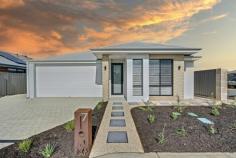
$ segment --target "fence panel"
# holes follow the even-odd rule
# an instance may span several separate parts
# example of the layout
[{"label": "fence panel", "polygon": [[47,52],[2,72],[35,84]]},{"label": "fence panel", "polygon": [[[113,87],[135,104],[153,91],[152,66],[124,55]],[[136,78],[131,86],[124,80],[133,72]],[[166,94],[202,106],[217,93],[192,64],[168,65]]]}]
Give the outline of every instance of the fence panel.
[{"label": "fence panel", "polygon": [[8,95],[22,94],[26,93],[26,73],[20,73],[4,72],[0,72],[0,97]]},{"label": "fence panel", "polygon": [[214,70],[210,70],[198,71],[194,72],[194,94],[195,96],[206,97],[216,97],[216,69],[212,69]]}]

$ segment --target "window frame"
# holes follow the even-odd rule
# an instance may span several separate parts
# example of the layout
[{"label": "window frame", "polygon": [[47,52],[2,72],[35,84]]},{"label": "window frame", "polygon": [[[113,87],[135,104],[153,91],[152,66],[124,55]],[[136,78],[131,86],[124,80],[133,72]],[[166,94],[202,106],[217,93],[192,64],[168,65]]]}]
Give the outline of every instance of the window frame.
[{"label": "window frame", "polygon": [[[152,60],[159,60],[160,65],[159,66],[159,85],[150,85],[150,71],[149,74],[149,96],[173,96],[174,84],[174,78],[173,80],[174,75],[174,71],[173,66],[174,68],[173,62],[174,64],[173,59],[149,59],[149,61]],[[162,80],[161,77],[162,77],[161,72],[161,65],[162,61],[167,61],[165,60],[171,61],[171,85],[161,85]],[[169,95],[162,95],[161,92],[161,88],[164,87],[171,87],[171,94]],[[159,95],[150,95],[150,87],[158,87],[159,89]],[[150,70],[150,63],[149,65],[149,72]]]},{"label": "window frame", "polygon": [[[140,86],[141,90],[141,94],[139,95],[134,95],[134,87],[140,87],[138,85],[134,85],[134,80],[132,79],[132,95],[135,96],[143,96],[144,92],[142,91],[144,91],[143,84],[143,59],[134,59],[132,60],[133,62],[132,66],[134,70],[134,61],[137,60],[141,61],[141,76],[140,74],[141,78],[141,85]],[[132,78],[134,78],[133,75],[134,77],[134,71],[132,71]]]}]

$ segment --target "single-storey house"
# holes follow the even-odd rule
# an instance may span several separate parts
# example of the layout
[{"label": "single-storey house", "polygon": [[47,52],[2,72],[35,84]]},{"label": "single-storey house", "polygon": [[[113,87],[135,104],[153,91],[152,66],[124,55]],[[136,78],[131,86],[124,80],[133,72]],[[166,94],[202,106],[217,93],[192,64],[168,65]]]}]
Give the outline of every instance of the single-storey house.
[{"label": "single-storey house", "polygon": [[102,97],[105,101],[114,96],[123,96],[129,102],[135,102],[151,100],[173,100],[177,98],[177,96],[181,99],[192,99],[194,96],[194,61],[200,57],[192,56],[202,49],[196,48],[189,48],[143,42],[132,42],[130,43],[122,44],[118,45],[92,49],[88,52],[47,59],[48,60],[33,60],[28,62],[27,67],[27,95],[29,98],[40,97]]},{"label": "single-storey house", "polygon": [[26,60],[28,59],[27,57],[15,54],[3,51],[0,51],[0,72],[16,72],[25,73],[26,71]]}]

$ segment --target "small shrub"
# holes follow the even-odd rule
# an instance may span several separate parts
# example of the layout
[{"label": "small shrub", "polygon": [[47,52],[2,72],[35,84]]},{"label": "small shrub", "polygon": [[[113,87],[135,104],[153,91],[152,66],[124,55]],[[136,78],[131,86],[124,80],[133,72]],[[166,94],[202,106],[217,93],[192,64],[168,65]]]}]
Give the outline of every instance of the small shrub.
[{"label": "small shrub", "polygon": [[153,112],[153,110],[151,106],[145,106],[147,107],[141,106],[143,107],[138,107],[139,109],[145,112]]},{"label": "small shrub", "polygon": [[220,114],[220,113],[217,107],[215,106],[213,106],[211,110],[211,114],[215,116],[219,116]]},{"label": "small shrub", "polygon": [[147,119],[150,124],[154,123],[156,119],[155,115],[153,114],[149,114]]},{"label": "small shrub", "polygon": [[67,122],[64,126],[64,130],[65,128],[67,132],[70,132],[74,130],[75,128],[75,124],[74,120]]},{"label": "small shrub", "polygon": [[176,112],[172,112],[171,114],[171,118],[174,120],[176,120],[181,114],[182,113]]},{"label": "small shrub", "polygon": [[232,130],[236,130],[236,121],[231,125],[230,129]]},{"label": "small shrub", "polygon": [[104,103],[105,102],[100,101],[102,102],[98,102],[95,108],[95,110],[99,110],[103,107]]},{"label": "small shrub", "polygon": [[53,154],[55,151],[55,146],[50,144],[48,144],[42,149],[41,153],[44,158],[50,158]]},{"label": "small shrub", "polygon": [[216,129],[215,129],[214,125],[210,125],[208,129],[209,133],[211,134],[215,134],[216,133]]},{"label": "small shrub", "polygon": [[177,96],[177,103],[173,105],[175,110],[180,113],[183,113],[186,107],[185,107],[183,103],[181,103],[180,98],[181,97]]},{"label": "small shrub", "polygon": [[28,153],[28,152],[30,149],[32,144],[32,140],[28,139],[22,141],[18,144],[18,148],[21,152]]},{"label": "small shrub", "polygon": [[180,127],[182,128],[178,128],[176,131],[176,135],[177,134],[184,137],[187,135],[187,132],[184,127]]},{"label": "small shrub", "polygon": [[230,104],[231,107],[236,108],[236,99],[235,97],[234,102],[233,100]]},{"label": "small shrub", "polygon": [[157,140],[159,144],[164,144],[166,142],[165,133],[165,128],[166,124],[164,124],[164,126],[162,130],[163,131],[159,133],[158,136]]}]

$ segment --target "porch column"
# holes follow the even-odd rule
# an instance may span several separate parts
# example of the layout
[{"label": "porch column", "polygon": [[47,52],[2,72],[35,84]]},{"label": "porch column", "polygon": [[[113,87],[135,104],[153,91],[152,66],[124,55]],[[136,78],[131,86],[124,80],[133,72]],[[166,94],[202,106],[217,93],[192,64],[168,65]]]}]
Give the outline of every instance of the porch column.
[{"label": "porch column", "polygon": [[216,99],[219,100],[223,101],[227,100],[228,95],[227,90],[228,90],[227,75],[227,70],[223,69],[216,69]]},{"label": "porch column", "polygon": [[108,101],[109,97],[109,71],[110,73],[109,68],[109,55],[103,55],[102,60],[102,77],[103,93],[103,101]]}]

